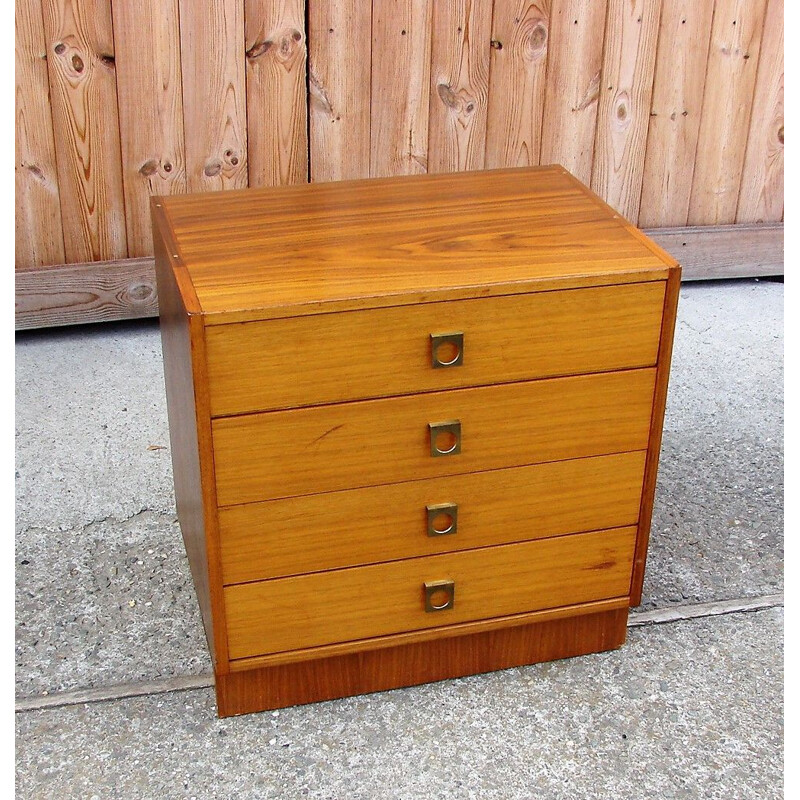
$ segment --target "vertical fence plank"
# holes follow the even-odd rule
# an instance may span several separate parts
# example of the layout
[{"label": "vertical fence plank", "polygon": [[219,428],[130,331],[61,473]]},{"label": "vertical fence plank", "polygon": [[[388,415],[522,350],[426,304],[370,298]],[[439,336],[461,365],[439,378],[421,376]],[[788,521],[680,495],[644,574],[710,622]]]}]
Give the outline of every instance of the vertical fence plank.
[{"label": "vertical fence plank", "polygon": [[36,267],[64,263],[64,248],[51,112],[48,100],[48,77],[41,3],[37,0],[15,0],[15,266]]},{"label": "vertical fence plank", "polygon": [[125,195],[128,250],[131,257],[151,256],[153,252],[149,205],[149,196],[185,192],[186,184],[178,15],[178,0],[146,0],[140,3],[116,2],[112,5],[116,59],[124,191]]},{"label": "vertical fence plank", "polygon": [[783,56],[784,42],[783,19],[783,0],[769,0],[765,21],[752,113],[737,212],[736,222],[764,222],[781,221],[783,214],[783,124],[783,91],[784,75]]},{"label": "vertical fence plank", "polygon": [[486,155],[486,168],[492,168],[535,165],[539,163],[548,48],[549,0],[495,0],[493,17]]},{"label": "vertical fence plank", "polygon": [[305,11],[303,0],[246,0],[245,21],[249,186],[268,186],[307,182],[308,176],[307,101]]},{"label": "vertical fence plank", "polygon": [[370,175],[377,177],[405,174],[423,173],[427,171],[431,41],[431,7],[433,0],[383,0],[373,6],[372,31],[372,51]]},{"label": "vertical fence plank", "polygon": [[309,64],[310,172],[312,181],[332,181],[368,177],[370,161],[370,128],[371,4],[362,0],[336,0],[336,2],[310,2],[308,19],[309,31]]},{"label": "vertical fence plank", "polygon": [[48,67],[59,185],[65,256],[68,262],[117,259],[127,256],[127,249],[120,149],[120,141],[110,0],[44,0],[43,15],[48,55]]},{"label": "vertical fence plank", "polygon": [[244,188],[248,183],[244,61],[244,25],[242,0],[180,0],[181,67],[183,92],[187,186],[191,192]]},{"label": "vertical fence plank", "polygon": [[485,162],[491,26],[491,3],[480,0],[438,0],[434,5],[428,155],[428,172],[446,172],[482,169]]},{"label": "vertical fence plank", "polygon": [[554,0],[551,12],[548,52],[548,62],[542,137],[541,164],[560,163],[587,185],[591,181],[599,86],[601,71],[607,0]]},{"label": "vertical fence plank", "polygon": [[643,227],[672,226],[686,226],[701,115],[713,9],[711,0],[663,0],[646,153],[641,203],[638,224]]},{"label": "vertical fence plank", "polygon": [[599,104],[592,179],[592,188],[625,217],[636,221],[639,211],[659,23],[661,0],[609,0]]},{"label": "vertical fence plank", "polygon": [[766,0],[716,0],[706,76],[703,106],[689,208],[688,224],[726,224],[734,222],[742,173],[762,32]]}]

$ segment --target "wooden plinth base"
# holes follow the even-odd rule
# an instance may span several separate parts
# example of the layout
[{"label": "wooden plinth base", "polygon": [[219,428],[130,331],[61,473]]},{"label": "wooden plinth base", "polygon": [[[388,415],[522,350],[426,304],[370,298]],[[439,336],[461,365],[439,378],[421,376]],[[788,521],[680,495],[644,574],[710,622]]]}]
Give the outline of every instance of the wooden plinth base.
[{"label": "wooden plinth base", "polygon": [[261,668],[216,676],[216,691],[219,717],[223,717],[302,704],[414,685],[613,649],[622,645],[626,639],[628,609],[622,608],[603,612],[550,620],[509,628],[364,652]]}]

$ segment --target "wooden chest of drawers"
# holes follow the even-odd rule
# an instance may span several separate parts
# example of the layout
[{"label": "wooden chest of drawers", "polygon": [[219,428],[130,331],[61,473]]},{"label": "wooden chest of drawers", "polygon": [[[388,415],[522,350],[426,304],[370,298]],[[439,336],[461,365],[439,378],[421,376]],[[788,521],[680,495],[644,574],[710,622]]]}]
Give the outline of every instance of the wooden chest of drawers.
[{"label": "wooden chest of drawers", "polygon": [[679,282],[677,263],[559,166],[310,185],[153,199],[153,220],[172,451],[179,518],[215,667],[218,710],[222,716],[397,687],[619,647],[625,640],[628,606],[640,603]]}]

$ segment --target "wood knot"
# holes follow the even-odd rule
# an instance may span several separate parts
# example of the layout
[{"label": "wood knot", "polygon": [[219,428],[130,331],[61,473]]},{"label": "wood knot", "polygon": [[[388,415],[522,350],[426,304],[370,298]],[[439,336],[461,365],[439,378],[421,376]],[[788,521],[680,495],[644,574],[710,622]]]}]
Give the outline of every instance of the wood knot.
[{"label": "wood knot", "polygon": [[66,50],[66,45],[63,43],[57,43],[54,48],[54,52],[59,55],[63,54]]},{"label": "wood knot", "polygon": [[782,146],[784,143],[784,127],[782,124],[778,130],[777,135],[778,140]]},{"label": "wood knot", "polygon": [[127,293],[128,297],[132,302],[139,303],[145,303],[153,297],[154,293],[154,288],[150,285],[142,283],[143,284],[134,284],[129,287]]},{"label": "wood knot", "polygon": [[237,153],[233,150],[229,148],[224,152],[224,156],[227,161],[231,165],[235,167],[239,164],[239,158]]},{"label": "wood knot", "polygon": [[490,42],[490,46],[495,49],[497,50],[501,50],[503,49],[503,45],[501,41],[497,40],[491,40]]},{"label": "wood knot", "polygon": [[168,161],[163,164],[163,168],[165,172],[169,173],[172,171],[173,167],[172,163]]},{"label": "wood knot", "polygon": [[272,46],[273,42],[268,40],[266,41],[258,42],[252,46],[249,50],[246,51],[246,56],[248,59],[255,60],[267,52]]},{"label": "wood knot", "polygon": [[214,159],[207,162],[204,168],[204,172],[205,176],[210,177],[215,177],[221,173],[222,169],[222,164],[218,159]]},{"label": "wood knot", "polygon": [[158,169],[158,161],[154,159],[150,159],[141,166],[139,170],[140,174],[146,177],[148,177],[156,173]]},{"label": "wood knot", "polygon": [[78,54],[74,54],[71,59],[72,66],[76,73],[82,73],[84,69],[84,62]]},{"label": "wood knot", "polygon": [[101,54],[99,57],[102,64],[108,67],[115,67],[115,56],[107,54]]},{"label": "wood knot", "polygon": [[437,84],[437,93],[443,103],[449,108],[455,109],[458,108],[458,97],[452,90],[448,84],[444,83]]}]

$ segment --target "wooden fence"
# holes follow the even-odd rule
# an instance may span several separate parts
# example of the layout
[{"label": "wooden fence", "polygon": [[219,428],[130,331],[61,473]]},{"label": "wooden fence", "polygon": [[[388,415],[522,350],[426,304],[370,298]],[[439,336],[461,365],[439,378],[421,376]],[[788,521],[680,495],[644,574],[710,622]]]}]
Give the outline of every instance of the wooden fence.
[{"label": "wooden fence", "polygon": [[753,248],[755,264],[737,267],[742,274],[774,272],[780,257],[783,209],[783,0],[371,0],[61,0],[16,0],[16,247],[19,326],[155,313],[148,200],[149,195],[416,173],[560,162],[639,226],[697,244],[711,274],[736,274],[719,267],[702,232]]}]

